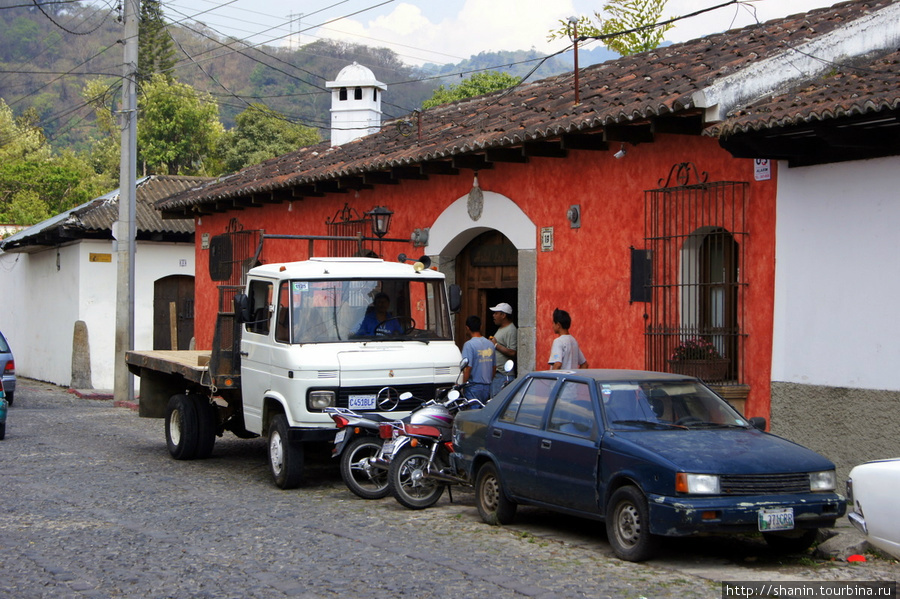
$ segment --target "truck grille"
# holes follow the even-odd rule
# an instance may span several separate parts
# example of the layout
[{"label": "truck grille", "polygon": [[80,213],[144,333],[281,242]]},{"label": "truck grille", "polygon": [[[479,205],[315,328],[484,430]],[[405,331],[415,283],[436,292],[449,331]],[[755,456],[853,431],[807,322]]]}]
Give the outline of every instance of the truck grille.
[{"label": "truck grille", "polygon": [[[431,399],[434,399],[437,386],[433,384],[422,384],[418,385],[391,385],[390,388],[396,390],[398,395],[409,391],[414,397],[405,401],[400,401],[398,407],[393,411],[409,411],[417,407],[422,403]],[[340,388],[337,399],[337,406],[346,408],[349,404],[349,396],[360,394],[376,394],[385,387],[383,384],[378,386],[365,386],[345,388]]]},{"label": "truck grille", "polygon": [[784,474],[736,475],[722,475],[720,479],[721,493],[731,495],[758,495],[781,494],[808,493],[810,489],[809,475],[805,473],[790,473]]}]

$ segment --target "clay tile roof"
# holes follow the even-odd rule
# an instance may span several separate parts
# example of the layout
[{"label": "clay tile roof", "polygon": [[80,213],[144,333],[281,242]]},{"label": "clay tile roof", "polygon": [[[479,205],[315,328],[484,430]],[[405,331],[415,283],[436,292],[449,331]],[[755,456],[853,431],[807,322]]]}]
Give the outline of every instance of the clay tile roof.
[{"label": "clay tile roof", "polygon": [[[110,239],[112,235],[112,224],[118,220],[119,189],[113,191],[23,230],[0,241],[0,249],[7,251],[33,251],[45,246],[78,239]],[[203,177],[155,175],[139,179],[136,184],[135,207],[135,221],[138,238],[143,239],[158,237],[174,240],[179,239],[188,240],[194,233],[194,219],[163,219],[161,212],[154,206],[161,200],[178,193],[195,189],[211,179]]]},{"label": "clay tile roof", "polygon": [[732,111],[727,119],[708,130],[711,135],[724,136],[773,128],[791,126],[846,117],[856,117],[869,114],[900,109],[900,50],[885,55],[838,67],[804,86],[785,93],[764,98],[751,104]]},{"label": "clay tile roof", "polygon": [[517,147],[528,143],[557,139],[566,134],[597,133],[609,127],[627,125],[673,115],[699,114],[691,95],[715,81],[755,63],[784,53],[789,48],[829,32],[896,0],[857,0],[660,48],[582,69],[579,74],[580,104],[575,105],[574,74],[570,73],[520,85],[512,89],[432,108],[382,125],[379,132],[333,148],[327,142],[286,154],[219,179],[198,190],[182,193],[160,203],[160,208],[172,214],[187,213],[206,204],[346,178],[411,165],[440,161],[493,149]]}]

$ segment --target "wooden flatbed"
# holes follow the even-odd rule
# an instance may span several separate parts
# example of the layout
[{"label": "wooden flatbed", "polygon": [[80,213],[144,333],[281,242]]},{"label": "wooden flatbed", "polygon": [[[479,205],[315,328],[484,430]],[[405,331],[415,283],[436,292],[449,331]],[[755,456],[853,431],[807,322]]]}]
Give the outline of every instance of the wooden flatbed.
[{"label": "wooden flatbed", "polygon": [[151,350],[126,352],[125,360],[131,373],[140,377],[139,408],[139,416],[164,419],[170,398],[175,395],[190,392],[208,396],[214,391],[233,400],[239,398],[240,376],[225,376],[211,377],[209,370],[211,352],[207,350]]}]

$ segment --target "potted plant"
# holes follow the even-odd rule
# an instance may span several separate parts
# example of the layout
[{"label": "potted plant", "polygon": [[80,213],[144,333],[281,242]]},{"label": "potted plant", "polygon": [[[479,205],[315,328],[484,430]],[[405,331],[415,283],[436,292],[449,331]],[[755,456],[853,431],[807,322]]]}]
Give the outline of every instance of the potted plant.
[{"label": "potted plant", "polygon": [[682,341],[675,348],[669,360],[670,369],[673,373],[696,377],[706,382],[723,380],[726,376],[729,360],[723,357],[713,343],[701,337],[694,337]]}]

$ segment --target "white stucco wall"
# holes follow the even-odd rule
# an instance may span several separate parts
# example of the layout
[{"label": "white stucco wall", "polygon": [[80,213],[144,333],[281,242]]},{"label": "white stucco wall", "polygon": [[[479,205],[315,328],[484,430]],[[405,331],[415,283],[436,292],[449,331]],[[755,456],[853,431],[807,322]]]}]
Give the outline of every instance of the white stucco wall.
[{"label": "white stucco wall", "polygon": [[792,169],[780,164],[777,213],[776,286],[772,381],[867,389],[900,390],[900,379],[895,375],[900,361],[900,318],[897,314],[897,299],[900,295],[900,157]]},{"label": "white stucco wall", "polygon": [[[91,352],[91,376],[95,389],[113,389],[114,369],[117,261],[110,241],[82,241],[59,249],[59,269],[56,248],[30,254],[0,254],[0,297],[7,308],[0,313],[0,328],[9,339],[15,353],[18,375],[65,386],[70,384],[74,324],[78,319],[86,322]],[[148,243],[139,242],[135,252],[135,349],[152,349],[154,282],[162,277],[177,274],[194,276],[194,248],[192,244]],[[90,253],[111,255],[111,262],[90,262]]]}]

